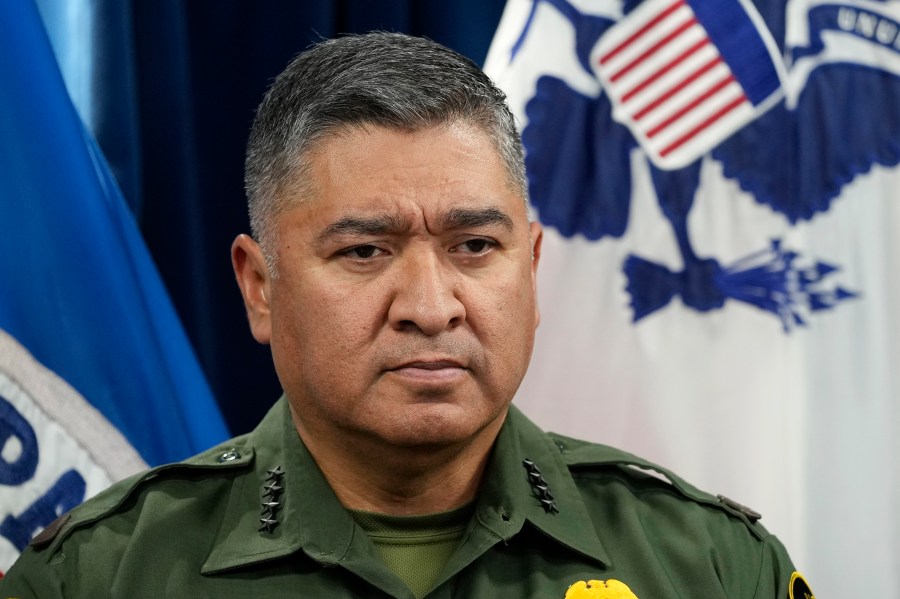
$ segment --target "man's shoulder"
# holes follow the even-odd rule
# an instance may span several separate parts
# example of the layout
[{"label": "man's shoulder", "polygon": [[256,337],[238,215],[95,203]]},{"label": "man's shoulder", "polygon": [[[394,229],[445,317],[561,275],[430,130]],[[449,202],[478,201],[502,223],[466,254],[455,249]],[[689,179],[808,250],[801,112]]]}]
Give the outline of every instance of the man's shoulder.
[{"label": "man's shoulder", "polygon": [[669,596],[663,589],[699,588],[698,596],[745,596],[748,589],[756,588],[756,597],[784,597],[799,578],[782,543],[759,523],[761,515],[723,496],[702,491],[667,468],[620,449],[541,430],[516,413],[513,420],[520,452],[528,451],[531,458],[524,464],[530,479],[533,473],[541,484],[533,486],[535,495],[552,496],[547,516],[537,513],[532,522],[543,532],[563,541],[563,547],[574,548],[601,561],[614,579],[635,582],[652,579],[656,572],[663,575],[653,596]]},{"label": "man's shoulder", "polygon": [[210,538],[215,536],[232,495],[233,487],[252,470],[257,451],[249,434],[232,439],[183,461],[159,466],[134,475],[117,483],[63,515],[36,536],[0,583],[4,596],[43,597],[69,596],[76,581],[81,593],[102,593],[119,574],[119,566],[128,555],[134,561],[153,565],[151,570],[165,571],[170,564],[178,561],[202,564],[210,550]]},{"label": "man's shoulder", "polygon": [[115,531],[115,536],[127,541],[135,528],[149,526],[171,519],[176,512],[182,519],[190,505],[201,506],[207,510],[213,508],[212,504],[227,501],[228,493],[221,493],[240,472],[251,468],[254,458],[254,448],[247,434],[229,440],[185,460],[152,468],[118,482],[60,517],[32,540],[30,548],[39,552],[56,550],[72,536],[95,527],[104,527]]},{"label": "man's shoulder", "polygon": [[609,497],[613,494],[623,506],[641,506],[645,509],[665,508],[695,515],[708,514],[707,519],[726,522],[749,531],[759,540],[766,540],[770,535],[759,522],[761,516],[758,512],[723,495],[706,492],[696,487],[667,468],[620,449],[551,432],[546,433],[559,451],[561,458],[567,466],[576,484],[584,492],[587,502],[592,497]]}]

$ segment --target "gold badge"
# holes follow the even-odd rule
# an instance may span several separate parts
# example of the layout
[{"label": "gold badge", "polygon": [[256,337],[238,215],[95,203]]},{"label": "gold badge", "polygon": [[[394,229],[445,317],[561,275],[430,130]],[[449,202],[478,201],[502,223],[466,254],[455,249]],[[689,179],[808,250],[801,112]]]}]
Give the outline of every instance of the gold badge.
[{"label": "gold badge", "polygon": [[638,599],[627,585],[620,581],[613,579],[605,581],[594,580],[584,581],[579,581],[571,585],[566,592],[565,599]]},{"label": "gold badge", "polygon": [[799,572],[795,571],[792,575],[789,586],[789,599],[815,599],[815,597],[806,581]]}]

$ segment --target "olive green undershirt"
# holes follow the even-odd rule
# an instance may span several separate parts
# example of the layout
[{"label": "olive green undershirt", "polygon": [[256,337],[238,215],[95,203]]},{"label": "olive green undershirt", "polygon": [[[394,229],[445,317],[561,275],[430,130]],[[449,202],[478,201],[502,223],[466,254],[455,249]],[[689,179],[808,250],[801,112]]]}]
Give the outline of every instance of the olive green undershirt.
[{"label": "olive green undershirt", "polygon": [[417,599],[421,598],[432,589],[444,567],[460,543],[474,511],[474,503],[451,511],[432,514],[409,516],[396,516],[369,512],[350,510],[351,515],[372,541],[388,568],[407,584]]}]

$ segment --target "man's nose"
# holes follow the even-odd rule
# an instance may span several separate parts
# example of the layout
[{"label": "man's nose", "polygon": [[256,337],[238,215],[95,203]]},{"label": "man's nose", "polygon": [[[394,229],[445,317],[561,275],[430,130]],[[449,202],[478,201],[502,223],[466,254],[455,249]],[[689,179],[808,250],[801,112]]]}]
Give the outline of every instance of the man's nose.
[{"label": "man's nose", "polygon": [[401,330],[416,328],[429,337],[460,325],[466,319],[466,309],[459,296],[459,274],[440,255],[431,251],[424,251],[405,257],[400,266],[400,273],[395,283],[395,294],[388,313],[389,322],[394,329]]}]

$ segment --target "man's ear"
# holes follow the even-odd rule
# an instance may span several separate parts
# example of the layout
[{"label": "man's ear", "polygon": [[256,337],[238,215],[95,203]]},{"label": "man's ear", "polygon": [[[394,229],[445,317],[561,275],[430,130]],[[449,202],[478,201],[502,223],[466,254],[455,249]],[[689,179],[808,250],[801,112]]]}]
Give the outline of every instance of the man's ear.
[{"label": "man's ear", "polygon": [[540,324],[540,313],[538,303],[537,286],[537,270],[541,255],[541,251],[543,234],[541,225],[536,221],[530,223],[531,256],[532,258],[531,269],[532,291],[534,295],[535,315],[535,328]]},{"label": "man's ear", "polygon": [[271,341],[271,309],[268,298],[271,298],[271,281],[266,261],[261,248],[251,237],[245,234],[240,234],[234,241],[231,247],[231,255],[234,272],[243,298],[252,335],[258,343],[267,344]]}]

